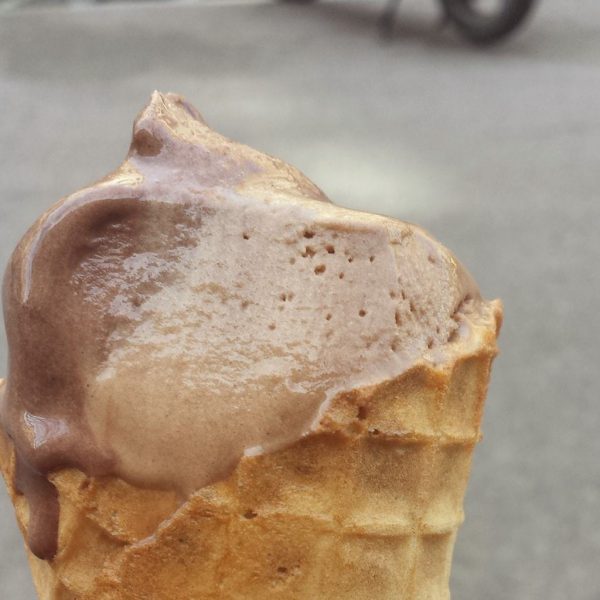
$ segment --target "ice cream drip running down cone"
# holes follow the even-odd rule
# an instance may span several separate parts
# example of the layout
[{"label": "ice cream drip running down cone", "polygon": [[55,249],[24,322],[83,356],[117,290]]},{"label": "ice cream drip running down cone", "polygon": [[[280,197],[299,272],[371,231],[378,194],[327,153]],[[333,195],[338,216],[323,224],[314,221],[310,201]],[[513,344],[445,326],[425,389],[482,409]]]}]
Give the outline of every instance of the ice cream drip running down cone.
[{"label": "ice cream drip running down cone", "polygon": [[482,411],[502,313],[499,301],[484,301],[471,277],[454,256],[420,228],[393,219],[338,207],[294,167],[216,134],[181,96],[156,92],[135,121],[131,149],[124,163],[104,179],[59,201],[37,220],[14,251],[3,281],[3,305],[10,352],[6,379],[0,383],[0,463],[26,543],[35,584],[41,600],[212,599],[446,599],[455,534],[463,518],[462,507],[474,445],[479,441]]}]

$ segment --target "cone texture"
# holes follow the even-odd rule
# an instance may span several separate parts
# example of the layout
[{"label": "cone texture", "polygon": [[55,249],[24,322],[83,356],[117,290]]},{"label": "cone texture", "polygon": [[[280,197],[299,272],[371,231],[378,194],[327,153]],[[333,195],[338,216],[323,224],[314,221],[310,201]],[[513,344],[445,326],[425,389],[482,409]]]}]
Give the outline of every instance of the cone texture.
[{"label": "cone texture", "polygon": [[[491,364],[495,351],[495,331],[491,331],[479,350],[440,370],[420,364],[393,381],[338,397],[326,413],[319,431],[278,452],[243,459],[228,479],[200,490],[182,506],[172,492],[139,489],[115,478],[91,479],[75,469],[57,471],[50,478],[59,491],[60,507],[59,552],[53,561],[47,562],[28,556],[40,600],[192,600],[199,599],[253,600],[334,599],[363,600],[443,600],[449,598],[448,584],[454,540],[463,518],[463,499],[469,474],[473,449],[480,437],[480,424]],[[28,503],[13,488],[14,454],[11,442],[0,434],[0,461],[22,531],[27,531]]]}]

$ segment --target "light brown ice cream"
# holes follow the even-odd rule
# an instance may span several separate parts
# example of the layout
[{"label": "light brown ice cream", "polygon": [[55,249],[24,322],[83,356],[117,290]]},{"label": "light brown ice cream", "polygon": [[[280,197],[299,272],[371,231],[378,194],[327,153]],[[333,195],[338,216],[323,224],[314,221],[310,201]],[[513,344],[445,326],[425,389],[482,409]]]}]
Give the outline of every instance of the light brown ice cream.
[{"label": "light brown ice cream", "polygon": [[112,474],[139,486],[173,488],[183,496],[228,475],[243,455],[267,452],[288,445],[316,428],[336,394],[394,378],[422,360],[435,366],[467,347],[482,316],[489,317],[492,305],[482,301],[470,277],[451,254],[419,228],[396,220],[340,208],[328,202],[323,193],[291,166],[214,133],[185,101],[174,95],[156,93],[135,124],[131,152],[121,167],[102,181],[60,201],[36,222],[15,251],[4,280],[4,310],[10,350],[8,378],[0,407],[3,427],[15,444],[18,456],[17,485],[27,495],[33,512],[29,543],[37,556],[49,558],[55,553],[58,512],[54,489],[44,475],[59,467],[74,466],[91,475]]}]

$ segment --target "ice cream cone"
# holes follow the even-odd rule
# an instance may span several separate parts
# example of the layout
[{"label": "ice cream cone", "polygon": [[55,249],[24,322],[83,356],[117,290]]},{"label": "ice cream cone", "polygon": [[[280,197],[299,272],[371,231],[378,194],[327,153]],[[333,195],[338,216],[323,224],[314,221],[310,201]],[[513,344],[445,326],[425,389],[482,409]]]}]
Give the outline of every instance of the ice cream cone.
[{"label": "ice cream cone", "polygon": [[3,303],[10,352],[6,385],[0,383],[0,464],[27,544],[32,573],[41,600],[442,600],[447,598],[451,559],[474,447],[480,436],[480,420],[501,317],[500,302],[486,302],[459,261],[422,229],[399,221],[337,207],[295,168],[214,133],[184,98],[156,92],[135,123],[130,153],[118,170],[95,184],[60,201],[39,218],[14,251],[4,280]]},{"label": "ice cream cone", "polygon": [[[463,501],[473,449],[480,437],[480,422],[495,345],[500,308],[495,304],[470,351],[439,370],[420,364],[393,381],[337,397],[321,420],[320,428],[284,450],[256,456],[245,456],[228,479],[200,490],[179,507],[173,493],[138,489],[116,478],[91,479],[75,469],[58,471],[51,476],[60,498],[59,551],[49,563],[29,555],[33,576],[41,600],[110,600],[143,599],[168,600],[217,599],[367,599],[442,600],[449,597],[448,585],[454,540],[463,518]],[[8,484],[22,531],[27,529],[28,503],[12,488],[14,461],[11,443],[4,437],[1,445],[2,471]]]}]

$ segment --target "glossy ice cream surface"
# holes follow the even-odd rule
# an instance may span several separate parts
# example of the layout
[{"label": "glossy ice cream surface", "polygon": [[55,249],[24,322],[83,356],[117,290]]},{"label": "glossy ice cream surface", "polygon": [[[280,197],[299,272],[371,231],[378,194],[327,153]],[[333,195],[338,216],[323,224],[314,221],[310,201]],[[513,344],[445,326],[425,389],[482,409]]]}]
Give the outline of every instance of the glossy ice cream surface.
[{"label": "glossy ice cream surface", "polygon": [[331,204],[319,189],[291,166],[222,137],[206,126],[196,111],[176,95],[155,93],[135,124],[130,154],[119,169],[96,184],[61,200],[37,221],[16,249],[5,275],[3,299],[10,352],[8,378],[2,394],[1,423],[18,450],[17,486],[27,494],[32,509],[31,550],[47,559],[55,553],[58,509],[53,488],[44,475],[57,468],[73,465],[90,475],[112,474],[139,486],[175,489],[184,497],[230,473],[241,457],[281,448],[316,430],[335,394],[395,378],[422,360],[441,368],[472,342],[473,330],[497,308],[481,300],[475,284],[452,254],[418,228],[392,219],[344,209]]}]

